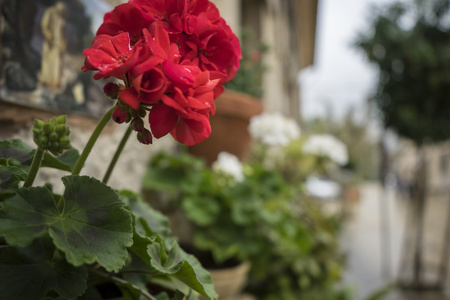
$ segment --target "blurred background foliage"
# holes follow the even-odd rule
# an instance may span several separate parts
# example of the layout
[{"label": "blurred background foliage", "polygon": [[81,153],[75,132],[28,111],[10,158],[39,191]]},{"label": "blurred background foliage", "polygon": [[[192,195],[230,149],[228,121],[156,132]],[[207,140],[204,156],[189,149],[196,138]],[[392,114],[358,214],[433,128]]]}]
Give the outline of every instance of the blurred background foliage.
[{"label": "blurred background foliage", "polygon": [[377,91],[373,98],[379,111],[385,127],[392,129],[399,135],[413,140],[417,144],[421,144],[427,141],[441,141],[449,138],[450,116],[450,102],[448,98],[450,91],[450,33],[449,10],[450,4],[448,0],[417,0],[408,2],[397,2],[386,7],[375,9],[371,30],[360,35],[356,42],[356,46],[364,52],[369,60],[379,68],[379,78]]},{"label": "blurred background foliage", "polygon": [[267,71],[267,67],[263,62],[263,55],[269,51],[269,46],[261,42],[258,43],[256,47],[252,45],[256,43],[252,40],[253,36],[251,29],[242,28],[240,37],[240,41],[242,53],[242,58],[240,62],[240,66],[234,78],[225,84],[225,88],[246,93],[260,99],[263,92],[262,79],[263,73]]},{"label": "blurred background foliage", "polygon": [[374,134],[373,127],[368,116],[370,113],[369,111],[365,112],[367,117],[358,116],[356,110],[348,109],[343,118],[334,118],[330,112],[326,117],[322,118],[317,117],[304,122],[304,131],[310,134],[321,134],[325,133],[333,135],[347,145],[349,156],[349,160],[344,169],[350,171],[354,179],[358,181],[376,179],[378,175],[379,153],[379,146]]},{"label": "blurred background foliage", "polygon": [[175,236],[187,227],[192,227],[193,237],[188,243],[199,249],[213,252],[216,267],[230,260],[249,261],[252,265],[248,282],[247,291],[261,299],[289,299],[321,300],[325,299],[344,300],[350,299],[350,289],[339,286],[343,270],[344,257],[339,246],[339,238],[341,219],[339,215],[324,213],[319,205],[304,195],[302,182],[290,182],[279,169],[266,168],[261,162],[243,163],[243,171],[246,179],[237,182],[225,174],[208,167],[202,159],[182,151],[174,155],[159,153],[152,160],[143,181],[145,199],[152,205],[160,208],[164,206],[167,212],[179,211],[186,219],[180,223],[180,214],[173,214],[178,220],[173,220],[172,225],[178,223],[181,228],[172,227]]}]

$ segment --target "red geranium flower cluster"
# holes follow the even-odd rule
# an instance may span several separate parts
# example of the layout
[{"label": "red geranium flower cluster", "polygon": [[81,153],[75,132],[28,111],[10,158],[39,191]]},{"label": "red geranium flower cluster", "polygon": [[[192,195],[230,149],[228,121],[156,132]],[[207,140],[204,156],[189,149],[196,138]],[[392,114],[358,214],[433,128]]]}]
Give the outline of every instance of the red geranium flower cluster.
[{"label": "red geranium flower cluster", "polygon": [[[210,135],[209,115],[215,113],[214,99],[223,92],[223,84],[234,77],[239,66],[241,52],[238,39],[220,15],[217,8],[208,0],[130,0],[105,15],[103,24],[99,28],[90,48],[84,50],[85,62],[84,71],[90,70],[99,71],[94,75],[95,79],[107,79],[111,77],[122,79],[124,84],[117,85],[109,83],[105,87],[105,92],[108,96],[118,99],[117,108],[112,117],[118,123],[131,122],[131,127],[138,132],[138,139],[143,143],[151,143],[153,136],[159,138],[169,133],[178,141],[189,146],[200,142]],[[142,120],[147,110],[151,132],[144,127]]]}]

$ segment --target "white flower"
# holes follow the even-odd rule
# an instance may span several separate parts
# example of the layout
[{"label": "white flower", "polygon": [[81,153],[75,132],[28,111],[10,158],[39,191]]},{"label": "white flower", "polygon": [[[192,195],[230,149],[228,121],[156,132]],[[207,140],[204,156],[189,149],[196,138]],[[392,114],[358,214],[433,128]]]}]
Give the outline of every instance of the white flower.
[{"label": "white flower", "polygon": [[264,144],[272,146],[281,145],[279,146],[284,146],[293,140],[300,136],[300,129],[296,122],[292,119],[287,118],[277,113],[264,113],[259,115],[255,116],[250,120],[249,131],[251,135],[254,139],[258,140]]},{"label": "white flower", "polygon": [[335,182],[331,180],[313,176],[307,178],[305,183],[306,191],[309,195],[320,198],[337,198],[341,193],[341,187]]},{"label": "white flower", "polygon": [[239,160],[236,156],[227,152],[219,152],[217,160],[213,163],[212,167],[214,171],[223,172],[227,174],[232,176],[238,182],[240,182],[244,179],[244,175],[242,165]]},{"label": "white flower", "polygon": [[310,154],[327,157],[336,163],[340,165],[345,165],[348,161],[348,153],[347,146],[333,136],[326,134],[320,134],[309,137],[303,146],[303,151]]}]

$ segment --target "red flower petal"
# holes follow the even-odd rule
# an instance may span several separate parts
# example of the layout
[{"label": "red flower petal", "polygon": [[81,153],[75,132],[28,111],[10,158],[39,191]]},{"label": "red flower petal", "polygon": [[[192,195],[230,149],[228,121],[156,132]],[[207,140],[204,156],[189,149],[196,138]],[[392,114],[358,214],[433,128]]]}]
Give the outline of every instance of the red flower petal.
[{"label": "red flower petal", "polygon": [[134,109],[138,109],[138,108],[140,104],[140,100],[138,95],[135,89],[133,88],[127,88],[127,89],[120,91],[118,95],[119,99],[121,100]]},{"label": "red flower petal", "polygon": [[[208,118],[205,118],[204,122],[200,122],[196,121],[183,119],[179,121],[176,127],[171,131],[171,135],[173,136],[175,140],[188,146],[194,145],[202,141],[208,137],[211,133],[211,129]],[[203,130],[199,131],[193,130],[194,126],[196,128],[200,128]]]},{"label": "red flower petal", "polygon": [[149,114],[149,121],[151,130],[153,134],[156,138],[160,138],[166,135],[173,129],[177,122],[178,118],[175,110],[169,107],[162,103],[160,103],[153,106]]},{"label": "red flower petal", "polygon": [[108,17],[105,16],[104,23],[98,28],[97,35],[103,34],[107,34],[112,36],[118,34],[122,32],[126,32],[130,34],[131,45],[135,43],[139,40],[142,35],[142,29],[149,27],[153,20],[148,15],[144,14],[141,10],[134,6],[128,3],[124,3],[115,7],[113,11],[108,14]]}]

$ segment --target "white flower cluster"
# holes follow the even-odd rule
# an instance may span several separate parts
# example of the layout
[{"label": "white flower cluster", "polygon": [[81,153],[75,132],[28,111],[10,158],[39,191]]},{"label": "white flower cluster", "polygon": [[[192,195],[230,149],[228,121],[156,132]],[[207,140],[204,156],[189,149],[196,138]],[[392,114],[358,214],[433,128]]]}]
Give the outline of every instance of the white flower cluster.
[{"label": "white flower cluster", "polygon": [[287,118],[278,113],[262,113],[262,114],[255,116],[250,120],[249,131],[252,137],[257,140],[263,143],[270,146],[284,146],[293,140],[300,136],[300,129],[296,122],[292,119]]},{"label": "white flower cluster", "polygon": [[303,151],[310,154],[327,157],[331,160],[340,165],[345,165],[348,161],[348,153],[347,146],[339,140],[333,136],[326,134],[320,134],[316,135],[312,135],[304,144],[303,147]]},{"label": "white flower cluster", "polygon": [[236,156],[227,152],[220,152],[216,161],[212,164],[212,169],[217,172],[222,172],[227,174],[231,176],[238,182],[243,181],[244,177],[243,169],[242,165],[239,160]]}]

